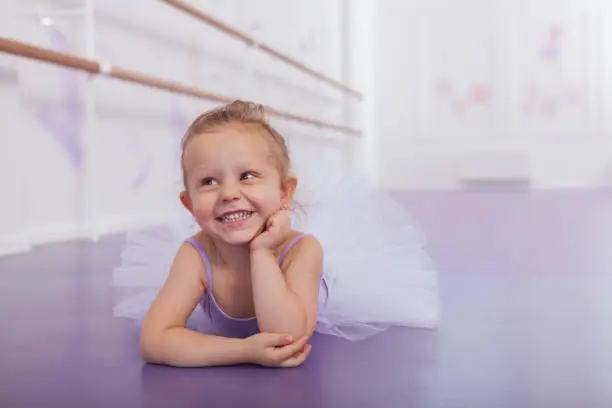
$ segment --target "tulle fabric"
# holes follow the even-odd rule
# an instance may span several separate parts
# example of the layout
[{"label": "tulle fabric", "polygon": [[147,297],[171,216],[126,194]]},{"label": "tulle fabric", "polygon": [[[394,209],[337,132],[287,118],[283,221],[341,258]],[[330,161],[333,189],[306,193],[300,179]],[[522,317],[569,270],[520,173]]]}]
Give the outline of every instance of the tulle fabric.
[{"label": "tulle fabric", "polygon": [[314,206],[305,208],[306,215],[297,217],[295,227],[313,234],[320,240],[325,251],[324,274],[328,292],[327,299],[320,306],[317,331],[355,340],[364,338],[393,326],[433,328],[438,325],[440,312],[439,308],[438,281],[435,266],[425,250],[425,237],[421,229],[402,205],[397,202],[385,192],[371,187],[361,179],[343,179],[329,195]]},{"label": "tulle fabric", "polygon": [[[425,250],[425,240],[422,231],[403,206],[386,193],[371,187],[361,179],[343,179],[318,202],[306,204],[293,213],[293,228],[315,235],[321,242],[325,252],[323,273],[325,285],[321,290],[316,332],[337,336],[351,340],[360,340],[394,326],[433,328],[438,325],[440,315],[437,274],[433,263]],[[120,263],[113,273],[113,285],[125,291],[114,309],[115,315],[141,321],[166,277],[178,247],[188,237],[197,231],[197,224],[186,214],[160,228],[127,233]],[[200,311],[197,307],[190,321],[197,322]]]}]

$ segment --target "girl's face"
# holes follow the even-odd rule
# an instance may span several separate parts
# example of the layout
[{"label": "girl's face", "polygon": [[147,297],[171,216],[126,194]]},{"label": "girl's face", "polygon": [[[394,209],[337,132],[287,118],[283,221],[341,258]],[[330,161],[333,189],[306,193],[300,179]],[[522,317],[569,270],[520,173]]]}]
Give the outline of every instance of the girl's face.
[{"label": "girl's face", "polygon": [[268,140],[262,130],[252,125],[235,124],[222,126],[210,132],[195,136],[189,142],[184,153],[184,168],[186,176],[186,192],[181,194],[181,199],[186,208],[191,212],[205,234],[229,244],[246,244],[260,231],[267,220],[273,214],[284,204],[289,204],[295,187],[296,180],[292,178],[283,182],[280,175]]}]

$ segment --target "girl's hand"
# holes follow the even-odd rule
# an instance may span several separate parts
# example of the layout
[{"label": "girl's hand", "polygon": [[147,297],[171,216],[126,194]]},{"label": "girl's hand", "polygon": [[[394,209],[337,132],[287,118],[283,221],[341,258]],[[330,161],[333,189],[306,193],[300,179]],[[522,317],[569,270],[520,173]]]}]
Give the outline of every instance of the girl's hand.
[{"label": "girl's hand", "polygon": [[251,241],[250,246],[251,250],[258,249],[262,249],[273,250],[283,243],[290,231],[290,217],[286,207],[281,207],[281,209],[271,216],[266,223],[264,230]]},{"label": "girl's hand", "polygon": [[259,333],[245,339],[246,349],[246,358],[248,362],[268,367],[295,367],[300,365],[305,361],[309,354],[312,347],[306,343],[308,338],[304,337],[293,343],[289,335],[270,333]]}]

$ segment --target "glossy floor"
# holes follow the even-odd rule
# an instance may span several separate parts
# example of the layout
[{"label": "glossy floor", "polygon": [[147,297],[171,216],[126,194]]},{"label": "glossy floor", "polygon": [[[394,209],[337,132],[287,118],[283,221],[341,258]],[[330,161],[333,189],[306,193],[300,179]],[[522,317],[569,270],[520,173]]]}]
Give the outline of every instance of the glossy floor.
[{"label": "glossy floor", "polygon": [[459,193],[398,194],[399,199],[407,203],[429,236],[429,249],[439,267],[444,322],[438,331],[393,330],[362,342],[350,343],[327,337],[314,337],[312,355],[303,367],[291,370],[236,367],[208,369],[177,369],[143,364],[137,352],[137,330],[131,323],[112,318],[113,291],[109,288],[110,270],[117,263],[121,237],[107,238],[96,244],[83,242],[43,246],[25,255],[0,257],[0,407],[72,406],[91,407],[240,407],[484,407],[611,407],[612,403],[612,252],[612,194],[604,192],[469,192]]}]

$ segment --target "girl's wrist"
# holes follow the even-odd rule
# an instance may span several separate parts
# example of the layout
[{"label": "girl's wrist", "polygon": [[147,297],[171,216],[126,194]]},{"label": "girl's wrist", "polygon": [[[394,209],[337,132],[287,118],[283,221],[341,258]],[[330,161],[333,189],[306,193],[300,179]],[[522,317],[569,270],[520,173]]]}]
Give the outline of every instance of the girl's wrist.
[{"label": "girl's wrist", "polygon": [[251,247],[250,250],[250,255],[252,259],[257,258],[261,256],[269,256],[273,255],[274,251],[270,249],[265,247]]},{"label": "girl's wrist", "polygon": [[253,248],[250,253],[251,274],[255,273],[258,276],[264,276],[268,275],[270,271],[278,270],[278,266],[274,251],[264,247],[260,248]]},{"label": "girl's wrist", "polygon": [[237,351],[239,356],[239,360],[244,364],[250,364],[254,363],[252,348],[250,344],[251,342],[249,337],[241,339],[237,339],[238,346]]}]

